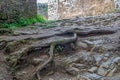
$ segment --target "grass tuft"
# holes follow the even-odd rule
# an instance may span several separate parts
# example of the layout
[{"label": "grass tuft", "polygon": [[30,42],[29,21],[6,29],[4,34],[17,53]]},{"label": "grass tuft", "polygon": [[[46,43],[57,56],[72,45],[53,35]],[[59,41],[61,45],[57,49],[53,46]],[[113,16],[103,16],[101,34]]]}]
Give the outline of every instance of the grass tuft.
[{"label": "grass tuft", "polygon": [[32,24],[37,23],[35,22],[45,23],[46,21],[40,14],[38,15],[37,16],[33,18],[29,18],[19,17],[15,22],[11,23],[2,23],[2,27],[4,28],[15,29],[17,28],[26,26]]}]

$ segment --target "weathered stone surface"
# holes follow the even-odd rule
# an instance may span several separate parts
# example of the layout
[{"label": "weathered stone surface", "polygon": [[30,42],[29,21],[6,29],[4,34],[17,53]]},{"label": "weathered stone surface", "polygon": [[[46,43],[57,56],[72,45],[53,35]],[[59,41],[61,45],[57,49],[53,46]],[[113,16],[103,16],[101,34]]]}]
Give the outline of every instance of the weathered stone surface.
[{"label": "weathered stone surface", "polygon": [[111,70],[107,76],[113,76],[114,74],[117,69],[115,68]]},{"label": "weathered stone surface", "polygon": [[102,60],[104,56],[102,55],[94,55],[94,57],[96,61],[96,65],[99,66],[101,61],[102,61]]},{"label": "weathered stone surface", "polygon": [[100,80],[101,76],[94,73],[84,73],[86,74],[83,73],[82,75],[78,75],[77,78],[77,80]]},{"label": "weathered stone surface", "polygon": [[98,69],[98,74],[102,76],[106,76],[108,72],[108,70],[102,67]]},{"label": "weathered stone surface", "polygon": [[111,64],[114,57],[112,58],[107,61],[102,63],[98,70],[98,74],[104,76],[105,76],[109,73],[109,69]]},{"label": "weathered stone surface", "polygon": [[120,63],[119,60],[120,62],[120,57],[111,57],[111,58],[107,60],[107,61],[102,63],[97,72],[99,75],[106,76],[113,76],[118,69],[119,71],[119,65],[118,64]]},{"label": "weathered stone surface", "polygon": [[83,64],[74,64],[73,66],[79,69],[80,70],[87,68],[87,65]]},{"label": "weathered stone surface", "polygon": [[67,69],[64,70],[68,71],[66,72],[74,76],[78,75],[81,71],[86,71],[87,69],[87,65],[84,64],[74,63],[72,64],[65,68]]},{"label": "weathered stone surface", "polygon": [[78,42],[76,43],[78,47],[83,48],[87,48],[89,46],[87,44],[80,41],[76,41]]},{"label": "weathered stone surface", "polygon": [[31,17],[29,18],[36,16],[37,12],[37,3],[36,2],[38,1],[34,0],[0,0],[0,22],[6,21],[7,22],[11,22],[15,21],[18,17],[27,17],[25,18]]},{"label": "weathered stone surface", "polygon": [[[110,13],[115,11],[115,9],[114,0],[49,0],[48,7],[49,7],[49,11],[48,16],[49,14],[49,20],[64,19],[73,17],[78,16],[85,16],[96,15],[104,13]],[[118,0],[117,3],[115,4],[119,4],[118,2],[119,2]]]},{"label": "weathered stone surface", "polygon": [[107,77],[100,79],[103,80],[120,80],[120,77],[118,76],[114,76],[116,77]]},{"label": "weathered stone surface", "polygon": [[48,7],[48,19],[51,20],[57,20],[58,18],[58,11],[57,13],[58,7],[58,0],[49,0]]},{"label": "weathered stone surface", "polygon": [[120,0],[114,0],[115,2],[115,6],[117,11],[120,12]]},{"label": "weathered stone surface", "polygon": [[38,3],[37,5],[38,9],[37,7],[38,12],[37,10],[38,14],[40,14],[47,19],[48,17],[48,4],[46,3]]},{"label": "weathered stone surface", "polygon": [[53,78],[49,78],[49,80],[55,80]]},{"label": "weathered stone surface", "polygon": [[77,76],[80,70],[77,68],[73,67],[69,67],[69,68],[65,70],[71,75],[74,75],[75,76],[76,74]]},{"label": "weathered stone surface", "polygon": [[92,73],[96,72],[98,67],[92,67],[92,68],[88,70],[88,71]]},{"label": "weathered stone surface", "polygon": [[71,56],[67,59],[64,61],[65,65],[67,65],[73,63],[82,61],[84,63],[88,64],[92,64],[96,63],[95,58],[92,56],[91,55],[89,52],[80,52]]}]

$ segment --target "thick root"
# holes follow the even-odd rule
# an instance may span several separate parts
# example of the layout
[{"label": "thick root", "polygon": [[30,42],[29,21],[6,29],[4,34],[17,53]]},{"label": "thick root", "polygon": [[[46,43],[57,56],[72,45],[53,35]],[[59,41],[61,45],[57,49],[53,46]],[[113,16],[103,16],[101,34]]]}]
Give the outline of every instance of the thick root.
[{"label": "thick root", "polygon": [[41,78],[39,74],[40,71],[48,64],[54,60],[54,52],[55,44],[53,42],[50,46],[50,50],[49,55],[50,56],[48,60],[44,63],[42,65],[38,65],[38,66],[34,73],[33,72],[33,76],[36,75],[37,75],[38,80],[41,80]]},{"label": "thick root", "polygon": [[20,49],[20,50],[15,52],[8,57],[8,60],[11,61],[12,65],[16,66],[20,59],[25,56],[29,54],[28,53],[32,51],[33,50],[38,49],[42,49],[40,48],[51,46],[51,44],[55,43],[54,44],[56,45],[68,43],[75,42],[77,39],[77,34],[75,33],[73,37],[67,38],[63,38],[59,40],[55,40],[49,41],[49,40],[48,38],[48,42],[45,42],[41,44],[37,43],[36,45],[36,43],[32,45],[27,46],[24,48]]}]

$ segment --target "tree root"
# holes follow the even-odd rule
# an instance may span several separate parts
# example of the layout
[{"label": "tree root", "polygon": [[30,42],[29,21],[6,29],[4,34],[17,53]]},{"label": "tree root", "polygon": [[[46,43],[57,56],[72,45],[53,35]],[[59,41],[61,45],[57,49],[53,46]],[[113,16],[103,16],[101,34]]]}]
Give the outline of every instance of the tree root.
[{"label": "tree root", "polygon": [[91,29],[87,30],[87,29],[80,30],[79,28],[74,28],[76,29],[69,30],[64,33],[64,34],[67,33],[76,33],[80,36],[87,36],[94,35],[107,34],[112,34],[117,32],[117,31],[110,28],[105,28],[101,29],[103,28],[99,29]]},{"label": "tree root", "polygon": [[4,49],[6,47],[7,43],[7,41],[3,40],[4,41],[0,41],[0,50]]},{"label": "tree root", "polygon": [[32,77],[37,76],[38,79],[41,80],[41,78],[39,74],[40,71],[44,69],[43,68],[48,64],[51,63],[54,59],[54,50],[56,45],[64,44],[67,43],[76,42],[77,38],[77,34],[75,32],[73,37],[65,38],[60,38],[60,40],[58,36],[58,40],[54,39],[50,40],[48,38],[48,42],[44,42],[44,39],[42,44],[41,41],[37,41],[40,43],[35,44],[37,43],[34,43],[31,45],[26,46],[19,50],[14,52],[13,54],[9,55],[7,59],[8,59],[8,63],[9,61],[12,67],[17,67],[15,66],[19,65],[20,61],[23,57],[27,56],[29,52],[31,52],[33,50],[40,49],[45,47],[49,47],[50,45],[49,57],[50,58],[41,65],[40,63],[35,69],[34,67],[33,73],[29,75],[32,76],[29,78],[34,78]]},{"label": "tree root", "polygon": [[41,78],[39,74],[40,71],[48,64],[54,60],[54,50],[56,45],[66,43],[73,41],[75,41],[77,39],[77,35],[78,34],[74,33],[74,37],[68,40],[67,38],[67,40],[63,40],[63,42],[61,42],[57,41],[59,42],[53,42],[50,44],[50,48],[49,55],[50,56],[48,60],[41,65],[37,65],[39,66],[37,67],[32,75],[35,76],[36,75],[38,79],[39,80],[41,80]]},{"label": "tree root", "polygon": [[94,50],[96,47],[96,45],[95,45],[91,48],[90,53],[92,54]]},{"label": "tree root", "polygon": [[34,73],[33,72],[33,76],[36,75],[37,75],[38,80],[41,80],[41,78],[39,74],[39,73],[46,65],[54,60],[54,52],[55,44],[53,42],[50,46],[49,56],[50,56],[48,60],[41,65],[38,65],[38,66]]}]

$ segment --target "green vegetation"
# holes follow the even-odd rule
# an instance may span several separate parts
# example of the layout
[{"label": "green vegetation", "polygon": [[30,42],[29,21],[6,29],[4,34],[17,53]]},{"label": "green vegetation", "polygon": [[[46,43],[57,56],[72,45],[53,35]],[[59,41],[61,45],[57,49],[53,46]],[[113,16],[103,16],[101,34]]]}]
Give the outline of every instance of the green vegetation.
[{"label": "green vegetation", "polygon": [[[57,21],[47,21],[43,16],[39,14],[40,15],[35,16],[37,17],[31,18],[27,18],[19,17],[15,22],[9,23],[5,22],[5,23],[0,24],[0,28],[7,29],[7,30],[11,30],[11,31],[18,28],[27,26],[33,24],[34,24],[41,27],[44,28],[51,28],[56,27],[55,22]],[[35,23],[36,23],[37,24],[35,24]]]},{"label": "green vegetation", "polygon": [[39,26],[45,29],[48,28],[52,28],[56,27],[56,21],[47,21],[47,20],[43,23],[39,23],[39,22],[36,24],[34,25]]},{"label": "green vegetation", "polygon": [[15,22],[11,23],[5,23],[1,24],[3,27],[4,28],[14,29],[25,26],[36,23],[36,22],[45,23],[46,21],[40,14],[35,17],[33,18],[27,18],[19,17]]},{"label": "green vegetation", "polygon": [[62,52],[63,50],[63,46],[59,45],[56,47],[56,49],[58,52]]}]

